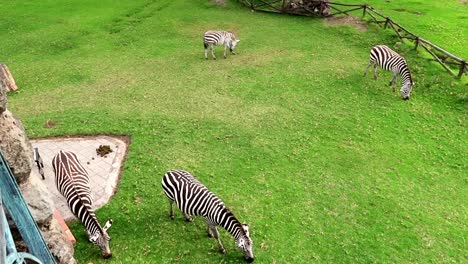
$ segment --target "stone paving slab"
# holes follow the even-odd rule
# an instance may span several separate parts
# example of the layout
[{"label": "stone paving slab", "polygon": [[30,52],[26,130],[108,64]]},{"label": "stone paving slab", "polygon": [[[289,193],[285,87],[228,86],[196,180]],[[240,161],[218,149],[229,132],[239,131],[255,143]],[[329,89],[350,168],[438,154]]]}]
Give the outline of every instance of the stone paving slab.
[{"label": "stone paving slab", "polygon": [[[121,165],[125,160],[127,145],[124,141],[116,137],[106,136],[97,136],[95,137],[57,138],[30,140],[33,148],[37,148],[44,164],[44,170],[45,180],[43,180],[53,199],[55,206],[65,220],[66,221],[76,220],[76,218],[72,213],[67,204],[65,199],[59,192],[56,187],[55,180],[55,175],[52,166],[52,158],[61,150],[74,152],[83,166],[88,172],[90,179],[90,187],[94,200],[93,209],[96,210],[106,204],[114,194],[118,184]],[[100,145],[110,145],[112,152],[103,157],[99,156],[96,151]],[[35,177],[42,178],[37,167],[34,162],[31,177]]]}]

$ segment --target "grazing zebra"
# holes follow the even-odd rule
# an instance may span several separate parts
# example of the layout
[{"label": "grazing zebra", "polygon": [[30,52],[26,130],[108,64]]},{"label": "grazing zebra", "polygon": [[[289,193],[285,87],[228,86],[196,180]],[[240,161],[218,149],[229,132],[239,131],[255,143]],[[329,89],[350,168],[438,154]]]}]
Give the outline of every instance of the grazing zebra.
[{"label": "grazing zebra", "polygon": [[226,251],[221,242],[217,228],[218,224],[223,227],[235,238],[237,247],[243,252],[245,260],[250,263],[254,261],[253,250],[253,242],[249,235],[249,228],[247,224],[241,224],[234,215],[215,194],[211,192],[188,172],[180,170],[171,170],[165,174],[162,180],[162,186],[166,195],[169,200],[170,218],[174,220],[173,206],[174,200],[177,206],[183,213],[187,221],[192,221],[191,215],[203,216],[208,226],[208,235],[217,239],[218,245],[221,252],[225,255]]},{"label": "grazing zebra", "polygon": [[211,54],[214,60],[216,57],[214,54],[214,46],[219,45],[224,45],[224,58],[226,58],[226,51],[228,47],[231,53],[235,55],[234,50],[236,46],[240,40],[235,37],[231,32],[223,31],[208,31],[204,33],[204,39],[203,37],[205,52],[205,58],[208,59],[208,47],[211,51]]},{"label": "grazing zebra", "polygon": [[71,152],[61,151],[53,157],[52,164],[54,169],[57,188],[66,199],[69,206],[74,215],[78,217],[85,226],[89,237],[89,241],[99,247],[104,258],[110,258],[112,255],[109,245],[110,236],[108,235],[107,230],[112,224],[112,220],[108,220],[103,228],[99,223],[92,208],[93,200],[90,189],[88,175],[85,169],[80,163],[76,155]]},{"label": "grazing zebra", "polygon": [[412,88],[414,85],[414,83],[406,61],[403,57],[388,47],[384,45],[379,45],[372,48],[370,54],[370,61],[366,69],[364,76],[366,76],[369,68],[373,63],[374,67],[374,78],[377,79],[377,67],[380,66],[385,70],[389,70],[393,72],[393,77],[390,83],[393,87],[393,91],[395,92],[395,87],[397,76],[401,75],[402,82],[402,86],[400,91],[403,98],[405,100],[409,99]]}]

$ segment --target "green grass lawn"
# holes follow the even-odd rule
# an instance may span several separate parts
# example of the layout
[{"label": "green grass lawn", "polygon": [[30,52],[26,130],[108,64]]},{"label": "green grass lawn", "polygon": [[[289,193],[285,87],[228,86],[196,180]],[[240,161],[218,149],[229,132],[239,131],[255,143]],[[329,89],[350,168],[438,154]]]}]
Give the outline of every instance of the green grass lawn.
[{"label": "green grass lawn", "polygon": [[[202,0],[48,1],[2,1],[0,23],[0,61],[8,65],[22,91],[9,95],[9,109],[22,119],[30,138],[72,134],[127,134],[132,138],[118,191],[110,203],[96,212],[102,223],[109,217],[115,221],[110,230],[113,259],[102,260],[97,248],[90,244],[80,222],[73,224],[71,229],[78,240],[74,250],[80,263],[244,263],[229,234],[222,229],[222,240],[229,254],[219,254],[215,240],[207,237],[203,218],[187,224],[178,210],[174,222],[168,218],[168,205],[160,184],[163,173],[174,168],[188,170],[220,197],[242,222],[249,222],[257,263],[466,263],[467,215],[467,90],[463,83],[452,78],[437,65],[425,62],[410,46],[400,45],[396,51],[406,56],[416,82],[411,99],[405,102],[387,86],[392,73],[380,71],[380,79],[363,78],[371,46],[378,44],[393,46],[398,39],[374,26],[363,32],[347,26],[329,26],[317,19],[253,12],[232,0],[224,8]],[[228,59],[204,60],[202,36],[207,29],[230,29],[241,39],[236,55],[228,55]],[[58,125],[51,130],[43,127],[49,118]],[[215,52],[222,59],[221,47]]]}]

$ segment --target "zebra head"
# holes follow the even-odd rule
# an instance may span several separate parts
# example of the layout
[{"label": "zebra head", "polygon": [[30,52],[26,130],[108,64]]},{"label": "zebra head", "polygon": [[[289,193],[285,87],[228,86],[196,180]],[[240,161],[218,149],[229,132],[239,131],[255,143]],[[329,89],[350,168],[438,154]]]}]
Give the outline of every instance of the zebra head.
[{"label": "zebra head", "polygon": [[413,87],[415,83],[413,81],[409,81],[409,82],[404,83],[400,91],[403,99],[406,100],[410,99],[410,95]]},{"label": "zebra head", "polygon": [[100,248],[103,258],[107,259],[111,257],[112,255],[109,244],[110,237],[107,232],[107,230],[111,227],[113,220],[111,219],[106,222],[106,223],[102,229],[98,229],[95,233],[90,236],[89,241]]},{"label": "zebra head", "polygon": [[229,47],[231,53],[232,51],[232,54],[234,50],[237,45],[240,41],[238,38],[237,40],[233,40],[231,41]]},{"label": "zebra head", "polygon": [[248,263],[250,263],[254,261],[253,248],[253,242],[249,234],[249,226],[246,224],[242,224],[242,228],[245,234],[246,235],[242,235],[237,239],[236,244],[238,248],[242,251],[245,259]]}]

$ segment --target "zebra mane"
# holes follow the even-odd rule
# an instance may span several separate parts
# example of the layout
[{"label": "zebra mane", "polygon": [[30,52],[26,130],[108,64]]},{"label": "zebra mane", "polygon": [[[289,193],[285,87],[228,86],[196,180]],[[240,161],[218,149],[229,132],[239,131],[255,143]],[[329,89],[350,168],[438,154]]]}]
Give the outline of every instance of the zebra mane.
[{"label": "zebra mane", "polygon": [[[242,226],[242,224],[236,217],[230,209],[224,206],[222,210],[225,215],[225,219],[230,219],[231,223],[233,223],[232,227],[230,228],[225,227],[227,226],[222,225],[225,229],[235,237],[238,238],[238,236],[236,236],[236,233],[242,236],[247,236],[247,235]],[[238,233],[237,231],[238,229]]]},{"label": "zebra mane", "polygon": [[[78,198],[77,204],[74,206],[83,207],[87,210],[85,210],[89,215],[94,223],[98,229],[102,236],[103,234],[104,236],[104,232],[96,216],[94,211],[89,204],[85,203],[83,197],[80,193],[76,188],[75,184],[70,185],[72,186],[71,190],[75,193]],[[73,184],[74,182],[74,178],[70,175],[67,172],[67,176]]]},{"label": "zebra mane", "polygon": [[[86,210],[92,220],[91,219],[90,225],[92,221],[95,225],[102,236],[104,235],[104,233],[103,229],[100,224],[97,218],[93,209],[88,204],[84,202],[81,195],[73,188],[74,191],[77,195],[79,197],[77,205],[79,206],[83,206]],[[86,227],[87,229],[89,228],[87,227]],[[83,224],[85,224],[84,222]],[[89,231],[91,231],[90,229]]]}]

